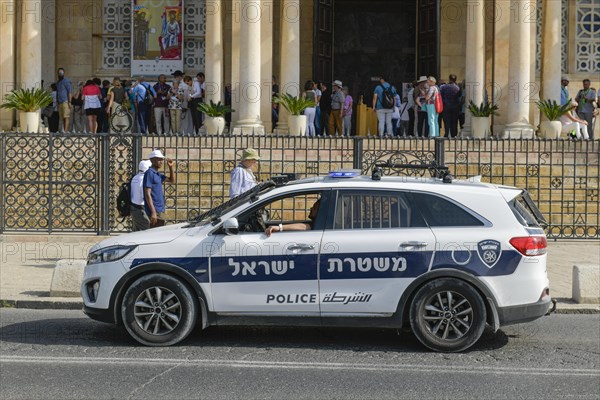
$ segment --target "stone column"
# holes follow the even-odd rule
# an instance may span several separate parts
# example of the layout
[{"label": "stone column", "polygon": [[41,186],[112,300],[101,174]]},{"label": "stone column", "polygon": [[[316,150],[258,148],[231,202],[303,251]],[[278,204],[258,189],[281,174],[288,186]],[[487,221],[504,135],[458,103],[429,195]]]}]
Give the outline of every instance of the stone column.
[{"label": "stone column", "polygon": [[467,108],[469,101],[473,101],[476,105],[480,105],[483,101],[483,95],[485,87],[485,17],[484,12],[485,0],[469,1],[467,3],[466,54],[465,77],[465,124],[461,134],[463,137],[471,135],[471,115]]},{"label": "stone column", "polygon": [[273,14],[274,3],[271,1],[265,1],[262,15],[261,28],[261,100],[261,118],[266,132],[273,132],[272,115],[272,102],[271,104],[272,90],[273,60]]},{"label": "stone column", "polygon": [[222,22],[222,0],[206,0],[206,31],[205,44],[206,48],[205,55],[206,95],[206,102],[212,101],[216,103],[222,101],[224,92],[223,79],[223,45]]},{"label": "stone column", "polygon": [[43,17],[42,26],[42,79],[44,82],[44,87],[50,91],[50,84],[56,80],[56,72],[57,68],[56,63],[56,20],[53,16],[58,15],[59,10],[56,7],[56,0],[42,0],[43,8],[42,19]]},{"label": "stone column", "polygon": [[41,0],[21,0],[17,3],[21,6],[20,12],[19,57],[19,83],[23,88],[41,87],[42,73],[42,7]]},{"label": "stone column", "polygon": [[[16,12],[16,0],[0,1],[0,76],[3,78],[0,86],[0,99],[15,87],[16,79],[15,63],[16,55]],[[9,131],[14,127],[14,112],[11,110],[0,109],[0,131],[4,130]]]},{"label": "stone column", "polygon": [[561,43],[562,22],[561,17],[562,9],[560,0],[544,0],[542,8],[543,16],[542,27],[542,58],[541,62],[542,86],[541,98],[545,100],[549,99],[554,100],[560,104],[561,98],[561,83],[562,63],[561,58],[562,54]]},{"label": "stone column", "polygon": [[529,4],[532,0],[511,0],[511,16],[509,42],[509,83],[508,120],[509,124],[505,127],[504,136],[510,138],[532,138],[534,132],[532,127],[529,122],[529,113],[530,109],[529,98],[532,84],[529,67],[531,60],[531,23],[528,18]]},{"label": "stone column", "polygon": [[239,119],[240,111],[240,30],[241,8],[241,0],[232,0],[230,3],[226,1],[223,5],[226,7],[231,7],[231,10],[227,10],[226,17],[231,18],[231,77],[230,77],[232,101],[232,107],[234,111],[232,112],[231,121],[230,133],[232,132],[235,125]]},{"label": "stone column", "polygon": [[[288,93],[295,96],[301,95],[300,84],[300,0],[282,0],[281,19],[281,64],[280,93],[284,94]],[[283,107],[279,107],[279,120],[276,133],[287,134],[289,131],[287,123],[287,112]]]},{"label": "stone column", "polygon": [[241,0],[241,7],[240,34],[240,58],[239,62],[240,78],[240,88],[239,119],[234,130],[234,134],[264,134],[264,127],[260,119],[261,90],[260,86],[261,76],[261,0]]}]

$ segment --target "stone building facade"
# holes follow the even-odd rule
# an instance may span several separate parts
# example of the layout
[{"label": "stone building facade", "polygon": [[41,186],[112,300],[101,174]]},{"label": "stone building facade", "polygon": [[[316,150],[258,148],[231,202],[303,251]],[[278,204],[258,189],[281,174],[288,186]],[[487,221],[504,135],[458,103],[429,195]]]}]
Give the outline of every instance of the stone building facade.
[{"label": "stone building facade", "polygon": [[[233,90],[234,123],[242,127],[274,130],[270,123],[271,77],[276,75],[282,90],[295,92],[309,79],[327,80],[338,79],[349,85],[356,102],[363,96],[368,105],[377,76],[386,75],[394,83],[409,82],[422,74],[446,78],[451,72],[466,80],[468,98],[479,103],[487,93],[500,108],[500,115],[494,119],[494,132],[531,129],[540,119],[534,101],[539,98],[560,99],[560,77],[567,74],[570,79],[570,95],[574,97],[584,78],[592,79],[592,87],[600,88],[600,6],[596,0],[418,0],[411,2],[395,0],[184,0],[184,62],[186,74],[204,71],[213,88],[207,97],[216,100],[222,99],[224,84],[231,83]],[[63,66],[74,83],[95,76],[108,79],[131,76],[131,1],[124,0],[0,0],[0,79],[2,96],[15,86],[47,85],[54,81],[56,68]],[[1,110],[0,129],[9,130],[16,124],[13,112]],[[245,12],[252,7],[260,9],[260,19],[245,18]],[[249,102],[248,87],[257,87]],[[285,127],[285,116],[279,122]]]}]

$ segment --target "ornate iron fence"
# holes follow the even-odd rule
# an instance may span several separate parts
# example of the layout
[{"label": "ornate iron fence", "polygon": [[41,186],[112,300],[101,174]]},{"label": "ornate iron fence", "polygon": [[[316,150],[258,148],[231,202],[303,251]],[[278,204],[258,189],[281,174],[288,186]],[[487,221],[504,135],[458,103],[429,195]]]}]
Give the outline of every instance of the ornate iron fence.
[{"label": "ornate iron fence", "polygon": [[[466,179],[480,174],[484,182],[527,188],[550,223],[547,234],[551,238],[600,238],[599,141],[485,140],[461,139],[385,139],[358,137],[348,139],[277,136],[212,136],[208,137],[117,135],[34,134],[0,133],[0,232],[84,232],[105,234],[128,231],[130,221],[120,221],[116,212],[115,201],[120,184],[128,180],[137,169],[137,163],[154,148],[159,148],[176,161],[177,184],[165,186],[168,222],[184,221],[225,201],[228,197],[230,171],[234,168],[244,148],[253,147],[260,152],[263,161],[259,164],[258,179],[263,180],[280,173],[295,173],[299,178],[322,175],[334,169],[355,168],[369,174],[374,164],[389,160],[402,164],[421,164],[433,161],[444,162],[457,179]],[[384,174],[423,175],[424,171],[386,168]]]}]

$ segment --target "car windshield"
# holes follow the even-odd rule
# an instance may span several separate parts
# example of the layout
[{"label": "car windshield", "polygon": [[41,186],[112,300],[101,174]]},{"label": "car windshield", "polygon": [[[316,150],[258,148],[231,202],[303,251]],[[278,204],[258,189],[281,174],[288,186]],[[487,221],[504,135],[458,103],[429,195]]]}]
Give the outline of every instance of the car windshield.
[{"label": "car windshield", "polygon": [[251,199],[252,200],[259,195],[267,192],[277,185],[272,181],[268,181],[259,184],[253,188],[208,211],[189,221],[191,226],[202,226],[208,223],[219,219],[223,215]]}]

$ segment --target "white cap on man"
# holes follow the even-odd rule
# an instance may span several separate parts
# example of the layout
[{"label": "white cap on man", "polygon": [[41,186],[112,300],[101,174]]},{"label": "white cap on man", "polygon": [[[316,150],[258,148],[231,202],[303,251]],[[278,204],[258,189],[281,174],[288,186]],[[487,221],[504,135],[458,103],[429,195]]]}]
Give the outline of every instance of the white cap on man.
[{"label": "white cap on man", "polygon": [[139,164],[139,172],[146,172],[152,165],[152,164],[150,160],[142,160]]},{"label": "white cap on man", "polygon": [[165,157],[160,150],[156,149],[151,152],[149,156],[149,159],[155,158],[164,159]]}]

